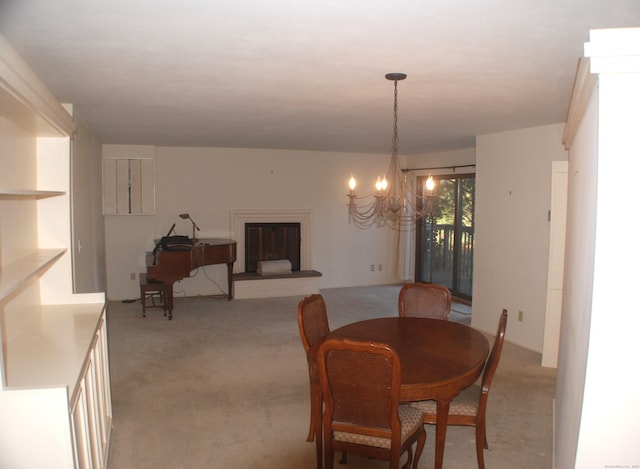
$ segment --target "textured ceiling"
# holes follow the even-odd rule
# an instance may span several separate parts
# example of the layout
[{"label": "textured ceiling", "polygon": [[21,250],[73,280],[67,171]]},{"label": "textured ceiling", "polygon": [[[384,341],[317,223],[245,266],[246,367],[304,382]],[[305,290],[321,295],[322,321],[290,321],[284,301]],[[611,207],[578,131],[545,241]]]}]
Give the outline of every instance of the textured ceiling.
[{"label": "textured ceiling", "polygon": [[375,0],[239,0],[233,1],[195,0],[0,0],[0,30],[60,101],[71,103],[105,143],[263,148],[384,153],[391,147],[393,84],[383,77],[388,72],[406,72],[408,79],[399,83],[400,154],[414,154],[473,146],[476,135],[565,121],[576,68],[590,29],[640,26],[640,0],[406,0],[398,2]]}]

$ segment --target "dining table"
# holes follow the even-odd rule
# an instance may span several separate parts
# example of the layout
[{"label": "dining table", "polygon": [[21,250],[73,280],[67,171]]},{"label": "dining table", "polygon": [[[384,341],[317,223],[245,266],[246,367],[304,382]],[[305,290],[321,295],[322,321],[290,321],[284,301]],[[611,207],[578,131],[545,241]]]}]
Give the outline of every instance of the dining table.
[{"label": "dining table", "polygon": [[[480,332],[466,325],[446,320],[411,317],[383,317],[364,320],[348,324],[331,331],[326,338],[345,338],[370,341],[387,344],[395,350],[399,357],[401,365],[401,375],[400,402],[405,403],[424,400],[435,400],[437,404],[436,441],[434,468],[442,469],[449,408],[451,401],[464,389],[474,383],[482,373],[489,351],[488,339]],[[309,361],[312,365],[316,359],[319,343],[309,350]]]}]

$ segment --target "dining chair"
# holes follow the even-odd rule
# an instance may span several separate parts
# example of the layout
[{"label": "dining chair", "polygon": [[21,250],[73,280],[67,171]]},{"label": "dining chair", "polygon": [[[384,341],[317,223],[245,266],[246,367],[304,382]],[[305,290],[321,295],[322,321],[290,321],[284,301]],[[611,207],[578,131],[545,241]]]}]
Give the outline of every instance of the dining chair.
[{"label": "dining chair", "polygon": [[415,283],[407,283],[401,288],[398,298],[398,310],[401,317],[407,316],[412,317],[421,317],[448,320],[451,309],[451,293],[447,287],[439,284]]},{"label": "dining chair", "polygon": [[[325,403],[323,424],[325,468],[334,469],[334,451],[357,454],[366,457],[388,460],[390,469],[399,469],[401,455],[407,452],[409,458],[403,468],[408,469],[413,459],[413,469],[416,469],[425,444],[426,434],[420,411],[407,405],[398,405],[401,380],[401,366],[397,353],[387,344],[357,341],[345,338],[335,338],[324,341],[320,346],[317,358],[319,375]],[[416,442],[415,460],[412,456],[412,446]]]},{"label": "dining chair", "polygon": [[[488,447],[486,435],[486,413],[488,397],[492,381],[499,363],[503,346],[506,329],[508,314],[507,310],[503,309],[500,319],[495,339],[484,369],[480,386],[474,384],[464,390],[451,402],[448,416],[447,425],[453,425],[472,426],[476,427],[476,450],[479,469],[485,469],[483,453]],[[437,419],[436,402],[432,400],[412,402],[410,406],[423,411],[423,423],[435,425]]]},{"label": "dining chair", "polygon": [[[308,357],[310,348],[325,337],[330,331],[327,317],[326,304],[321,294],[313,294],[301,300],[298,305],[298,326],[305,353]],[[316,366],[312,365],[312,361],[308,361],[309,365],[310,395],[311,410],[310,415],[310,426],[307,441],[312,442],[315,438],[317,465],[318,469],[322,469],[322,412],[323,402],[321,389]]]}]

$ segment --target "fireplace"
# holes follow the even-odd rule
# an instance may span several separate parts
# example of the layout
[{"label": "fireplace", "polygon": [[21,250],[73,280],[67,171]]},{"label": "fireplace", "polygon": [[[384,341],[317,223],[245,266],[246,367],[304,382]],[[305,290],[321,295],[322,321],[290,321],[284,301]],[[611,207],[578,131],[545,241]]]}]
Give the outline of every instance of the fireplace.
[{"label": "fireplace", "polygon": [[245,272],[246,266],[245,225],[250,224],[299,224],[299,271],[305,271],[313,269],[311,257],[311,210],[283,210],[261,209],[249,210],[244,209],[240,210],[230,210],[230,233],[232,238],[237,241],[237,258],[234,264],[234,271],[236,274]]},{"label": "fireplace", "polygon": [[[234,298],[241,299],[277,297],[282,296],[304,296],[319,292],[321,272],[312,269],[311,252],[311,210],[230,210],[230,227],[231,237],[237,241],[237,259],[234,265]],[[260,225],[268,228],[274,225],[288,226],[295,225],[299,227],[297,249],[299,253],[299,265],[298,270],[292,269],[292,273],[287,275],[260,275],[255,272],[243,271],[246,267],[245,254],[247,250],[245,246],[245,235],[246,225]]]},{"label": "fireplace", "polygon": [[289,260],[291,264],[291,271],[300,271],[300,223],[262,222],[254,222],[250,223],[245,223],[245,272],[257,272],[258,261],[283,260]]}]

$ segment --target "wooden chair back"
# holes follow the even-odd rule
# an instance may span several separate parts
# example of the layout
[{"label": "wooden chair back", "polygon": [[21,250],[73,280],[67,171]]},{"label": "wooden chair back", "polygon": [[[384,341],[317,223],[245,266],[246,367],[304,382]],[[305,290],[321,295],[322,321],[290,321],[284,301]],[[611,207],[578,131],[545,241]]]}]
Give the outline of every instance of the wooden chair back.
[{"label": "wooden chair back", "polygon": [[[425,431],[422,425],[412,429],[409,438],[402,440],[402,423],[399,413],[399,396],[401,381],[401,365],[396,353],[389,345],[339,338],[325,340],[321,345],[318,354],[318,367],[325,407],[323,424],[325,453],[325,467],[333,468],[333,455],[336,450],[390,461],[390,467],[398,468],[401,453],[408,450],[409,458],[407,465],[412,461],[411,445],[417,441],[416,459],[413,468],[417,467],[417,461],[424,445]],[[381,444],[381,440],[385,440],[387,445]]]},{"label": "wooden chair back", "polygon": [[[326,306],[324,299],[321,294],[312,294],[300,301],[298,305],[298,321],[299,331],[305,352],[308,356],[311,347],[326,336],[330,332],[327,315]],[[317,368],[310,365],[309,369],[310,391],[310,418],[309,431],[306,440],[310,442],[315,440],[316,446],[316,456],[318,469],[322,467],[322,397]]]},{"label": "wooden chair back", "polygon": [[[447,423],[449,425],[455,425],[472,426],[476,428],[476,454],[479,469],[485,469],[483,449],[489,449],[486,433],[486,414],[489,391],[500,360],[505,338],[508,314],[507,310],[503,308],[498,324],[495,340],[485,365],[480,386],[474,384],[461,392],[451,403]],[[423,422],[427,424],[435,424],[437,420],[436,401],[421,401],[410,404],[423,412]]]},{"label": "wooden chair back", "polygon": [[298,322],[301,339],[306,353],[319,340],[325,336],[330,332],[327,316],[326,305],[323,297],[319,294],[312,294],[299,302],[298,309]]},{"label": "wooden chair back", "polygon": [[507,309],[503,309],[500,317],[496,335],[494,341],[493,345],[484,369],[481,387],[485,402],[480,406],[486,408],[486,396],[488,393],[500,360],[505,338],[508,315]]},{"label": "wooden chair back", "polygon": [[325,423],[335,431],[346,431],[371,436],[391,438],[393,431],[400,428],[400,422],[397,410],[401,376],[400,364],[396,353],[387,345],[343,339],[331,339],[322,344],[319,354],[319,368],[321,384],[325,398]]},{"label": "wooden chair back", "polygon": [[437,284],[415,283],[407,283],[401,288],[398,298],[398,310],[401,317],[407,316],[412,317],[421,317],[448,320],[451,309],[451,294],[448,288],[442,285]]}]

